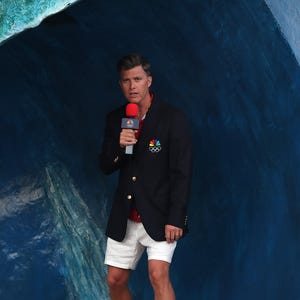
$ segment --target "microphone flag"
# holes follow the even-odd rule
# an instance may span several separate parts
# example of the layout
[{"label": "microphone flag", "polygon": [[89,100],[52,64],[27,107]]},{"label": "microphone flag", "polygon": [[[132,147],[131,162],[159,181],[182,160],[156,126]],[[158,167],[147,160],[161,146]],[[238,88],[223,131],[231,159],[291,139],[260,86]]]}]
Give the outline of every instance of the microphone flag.
[{"label": "microphone flag", "polygon": [[[138,113],[138,105],[133,103],[129,103],[126,107],[126,114],[127,118],[122,118],[121,123],[121,128],[124,129],[129,129],[138,130],[139,128],[139,120],[137,119]],[[125,153],[128,154],[133,154],[133,145],[130,145],[125,147]]]}]

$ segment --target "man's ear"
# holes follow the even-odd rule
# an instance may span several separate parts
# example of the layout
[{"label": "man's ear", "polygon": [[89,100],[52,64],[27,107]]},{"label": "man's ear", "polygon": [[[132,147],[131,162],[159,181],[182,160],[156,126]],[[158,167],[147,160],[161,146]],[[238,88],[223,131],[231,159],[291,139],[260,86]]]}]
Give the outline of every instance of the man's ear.
[{"label": "man's ear", "polygon": [[148,83],[148,87],[150,87],[152,83],[152,76],[148,76],[147,79]]}]

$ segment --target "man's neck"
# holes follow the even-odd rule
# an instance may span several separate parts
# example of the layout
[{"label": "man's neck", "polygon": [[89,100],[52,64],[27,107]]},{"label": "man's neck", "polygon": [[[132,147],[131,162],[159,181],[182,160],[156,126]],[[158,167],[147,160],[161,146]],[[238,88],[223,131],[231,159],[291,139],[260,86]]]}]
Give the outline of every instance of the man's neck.
[{"label": "man's neck", "polygon": [[142,103],[139,106],[139,113],[138,118],[141,119],[142,119],[147,112],[151,105],[152,100],[152,96],[149,94],[151,93],[149,93]]}]

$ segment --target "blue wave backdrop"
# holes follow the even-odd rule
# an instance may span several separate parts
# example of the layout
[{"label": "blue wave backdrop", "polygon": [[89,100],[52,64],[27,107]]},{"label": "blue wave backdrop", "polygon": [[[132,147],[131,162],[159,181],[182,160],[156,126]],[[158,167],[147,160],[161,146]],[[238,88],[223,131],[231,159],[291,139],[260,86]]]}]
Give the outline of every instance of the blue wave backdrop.
[{"label": "blue wave backdrop", "polygon": [[[300,236],[300,132],[300,71],[298,62],[270,9],[272,1],[253,0],[173,1],[104,1],[88,0],[79,2],[66,10],[43,21],[38,28],[28,30],[0,46],[0,85],[1,91],[0,130],[1,134],[0,193],[0,298],[5,300],[66,299],[108,299],[103,260],[105,245],[104,231],[117,176],[104,177],[98,170],[98,154],[102,140],[105,113],[124,102],[118,83],[115,62],[123,54],[133,51],[143,52],[152,62],[154,80],[153,89],[159,96],[183,109],[189,117],[195,143],[195,158],[193,182],[189,213],[190,234],[179,243],[171,269],[173,282],[179,299],[203,300],[298,299],[300,295]],[[144,256],[138,270],[133,273],[130,283],[135,299],[146,300],[153,298],[147,274],[146,258]],[[299,7],[296,0],[287,2]],[[289,27],[285,24],[285,34]]]}]

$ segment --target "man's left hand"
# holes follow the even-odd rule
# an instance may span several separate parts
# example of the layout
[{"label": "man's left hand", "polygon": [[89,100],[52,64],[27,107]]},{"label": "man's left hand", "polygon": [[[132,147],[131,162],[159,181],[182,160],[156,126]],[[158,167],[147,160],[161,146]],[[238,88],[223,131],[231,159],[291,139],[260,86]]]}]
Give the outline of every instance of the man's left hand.
[{"label": "man's left hand", "polygon": [[167,243],[173,243],[173,242],[178,240],[182,237],[183,231],[181,228],[170,225],[165,225],[165,235]]}]

